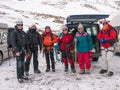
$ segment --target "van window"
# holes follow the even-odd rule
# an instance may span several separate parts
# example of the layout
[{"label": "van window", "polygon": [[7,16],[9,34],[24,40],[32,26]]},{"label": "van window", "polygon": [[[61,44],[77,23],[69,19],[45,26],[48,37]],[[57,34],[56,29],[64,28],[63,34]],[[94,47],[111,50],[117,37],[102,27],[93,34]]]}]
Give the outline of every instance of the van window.
[{"label": "van window", "polygon": [[7,40],[7,33],[5,32],[3,32],[2,36],[2,40]]},{"label": "van window", "polygon": [[92,27],[93,36],[97,36],[98,31],[97,33],[97,27],[95,26]]}]

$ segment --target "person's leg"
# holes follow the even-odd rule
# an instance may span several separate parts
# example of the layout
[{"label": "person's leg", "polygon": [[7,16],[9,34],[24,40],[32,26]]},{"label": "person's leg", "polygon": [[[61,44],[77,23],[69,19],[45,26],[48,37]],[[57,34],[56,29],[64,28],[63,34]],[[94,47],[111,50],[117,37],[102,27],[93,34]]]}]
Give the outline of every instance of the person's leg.
[{"label": "person's leg", "polygon": [[87,53],[84,53],[84,57],[86,68],[86,73],[90,74],[88,73],[90,73],[91,63],[90,59],[89,52],[85,52]]},{"label": "person's leg", "polygon": [[28,74],[27,76],[30,74],[28,73],[29,71],[31,58],[32,57],[32,53],[29,54],[31,54],[29,58],[26,59],[25,64],[25,73]]},{"label": "person's leg", "polygon": [[107,57],[107,53],[104,49],[102,52],[102,68],[99,73],[102,74],[107,73],[108,69],[108,63],[106,59]]},{"label": "person's leg", "polygon": [[71,70],[74,74],[76,72],[74,64],[73,54],[70,52],[69,54],[68,52],[68,57],[71,68]]},{"label": "person's leg", "polygon": [[52,65],[52,71],[55,72],[55,64],[54,55],[54,51],[52,49],[50,52],[51,63]]},{"label": "person's leg", "polygon": [[[108,70],[107,74],[108,76],[112,76],[114,74],[113,71],[113,66],[114,68],[113,64],[112,60],[113,60],[114,53],[109,51],[108,51],[107,55],[108,65]],[[108,48],[111,50],[113,50],[113,48]]]},{"label": "person's leg", "polygon": [[68,72],[68,63],[67,56],[65,52],[66,51],[62,51],[62,58],[64,62],[65,68],[65,70],[63,71]]},{"label": "person's leg", "polygon": [[49,51],[45,51],[46,64],[47,66],[46,72],[50,71],[50,64],[49,55]]},{"label": "person's leg", "polygon": [[78,53],[78,61],[80,69],[80,74],[83,74],[85,71],[84,62],[83,53],[79,52]]}]

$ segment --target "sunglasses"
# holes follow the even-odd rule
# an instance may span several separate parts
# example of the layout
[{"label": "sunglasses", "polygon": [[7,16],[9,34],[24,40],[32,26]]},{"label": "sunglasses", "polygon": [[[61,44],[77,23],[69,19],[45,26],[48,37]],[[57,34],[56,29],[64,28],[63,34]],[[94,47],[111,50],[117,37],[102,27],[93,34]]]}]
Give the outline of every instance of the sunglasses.
[{"label": "sunglasses", "polygon": [[23,24],[17,24],[17,26],[23,26]]},{"label": "sunglasses", "polygon": [[65,31],[69,31],[67,30],[62,30]]}]

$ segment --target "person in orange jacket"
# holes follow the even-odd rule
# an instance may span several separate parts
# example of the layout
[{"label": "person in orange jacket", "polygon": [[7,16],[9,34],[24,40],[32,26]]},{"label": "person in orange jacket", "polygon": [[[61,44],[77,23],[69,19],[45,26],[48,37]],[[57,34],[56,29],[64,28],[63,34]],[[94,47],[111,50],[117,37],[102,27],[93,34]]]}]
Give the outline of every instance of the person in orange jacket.
[{"label": "person in orange jacket", "polygon": [[111,60],[114,54],[114,50],[115,52],[114,47],[114,43],[116,38],[116,34],[117,34],[113,27],[107,22],[105,22],[107,21],[103,22],[103,27],[101,31],[100,31],[98,35],[98,40],[99,38],[102,49],[102,53],[103,65],[102,63],[103,66],[99,73],[102,74],[107,73],[108,76],[112,76],[114,74],[112,70],[112,64]]},{"label": "person in orange jacket", "polygon": [[54,73],[55,71],[55,65],[54,56],[54,52],[53,47],[54,49],[54,43],[58,42],[57,41],[57,36],[54,34],[53,34],[51,29],[50,26],[46,26],[45,29],[44,33],[42,35],[43,48],[44,54],[45,52],[46,63],[47,65],[46,72],[49,72],[50,70],[50,60],[51,58],[52,70]]}]

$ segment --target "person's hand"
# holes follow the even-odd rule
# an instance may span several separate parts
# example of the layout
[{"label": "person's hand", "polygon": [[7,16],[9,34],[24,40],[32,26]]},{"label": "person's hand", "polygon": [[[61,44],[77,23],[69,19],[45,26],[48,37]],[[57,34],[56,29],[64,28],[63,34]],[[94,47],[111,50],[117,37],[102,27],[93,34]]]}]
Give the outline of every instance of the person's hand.
[{"label": "person's hand", "polygon": [[58,37],[61,39],[62,39],[62,36]]},{"label": "person's hand", "polygon": [[75,43],[77,40],[77,38],[75,38],[74,41]]},{"label": "person's hand", "polygon": [[30,53],[26,52],[28,53],[25,53],[25,57],[28,58],[31,56]]},{"label": "person's hand", "polygon": [[105,38],[101,38],[103,39],[100,39],[101,44],[102,43],[106,43],[107,40]]},{"label": "person's hand", "polygon": [[20,52],[16,52],[16,56],[20,56]]}]

